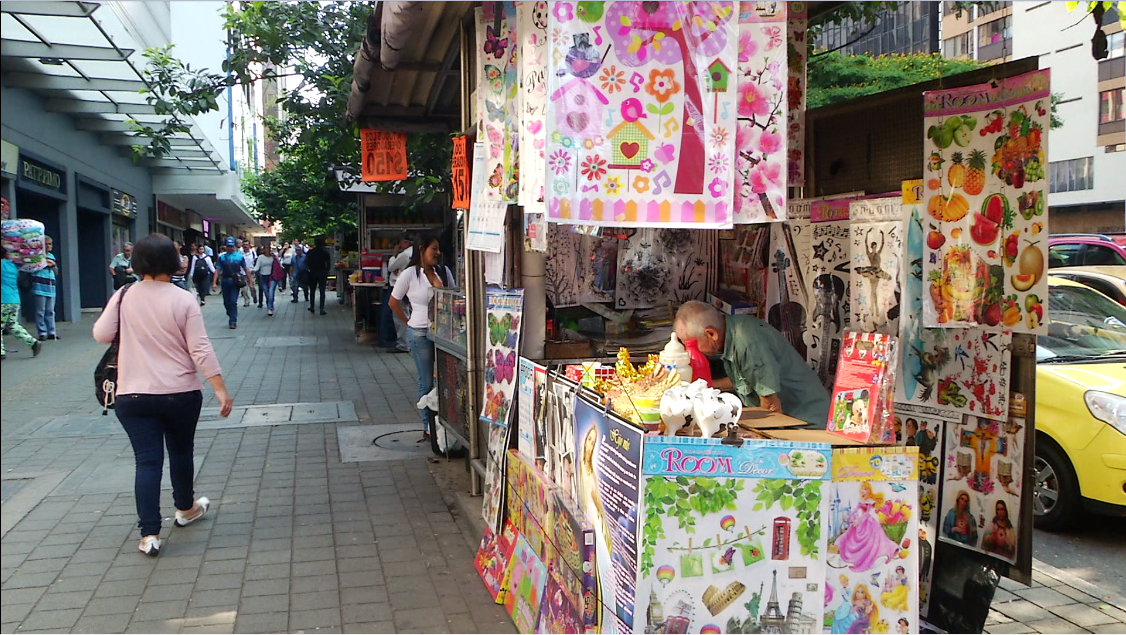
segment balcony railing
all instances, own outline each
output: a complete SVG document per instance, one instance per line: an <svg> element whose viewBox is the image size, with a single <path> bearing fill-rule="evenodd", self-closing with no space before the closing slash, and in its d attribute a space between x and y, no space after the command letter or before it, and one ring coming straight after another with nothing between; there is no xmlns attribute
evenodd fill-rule
<svg viewBox="0 0 1126 635"><path fill-rule="evenodd" d="M1011 54L1012 50L1012 42L1011 38L1006 38L997 42L987 45L978 47L978 61L989 61L1003 57L1007 54Z"/></svg>
<svg viewBox="0 0 1126 635"><path fill-rule="evenodd" d="M1098 81L1102 82L1108 80L1126 76L1126 57L1121 56L1119 57L1100 61L1098 68Z"/></svg>
<svg viewBox="0 0 1126 635"><path fill-rule="evenodd" d="M1099 136L1117 133L1121 133L1126 131L1126 120L1121 119L1104 123L1100 123L1098 127L1098 134Z"/></svg>

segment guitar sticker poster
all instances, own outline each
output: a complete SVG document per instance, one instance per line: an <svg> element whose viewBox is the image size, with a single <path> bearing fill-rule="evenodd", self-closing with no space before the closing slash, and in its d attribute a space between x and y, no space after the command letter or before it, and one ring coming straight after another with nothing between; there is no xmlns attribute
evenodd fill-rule
<svg viewBox="0 0 1126 635"><path fill-rule="evenodd" d="M519 64L520 84L519 202L526 214L542 214L547 211L544 202L544 181L546 169L546 130L547 92L546 84L548 41L547 23L550 9L546 1L541 0L533 2L519 2L516 7L518 24L517 34L520 40Z"/></svg>
<svg viewBox="0 0 1126 635"><path fill-rule="evenodd" d="M1012 335L1008 333L996 333L981 329L924 328L922 312L924 288L922 262L923 257L924 223L921 205L906 205L909 214L902 288L903 292L899 347L900 353L899 379L896 383L896 401L974 415L1001 417L1007 413Z"/></svg>
<svg viewBox="0 0 1126 635"><path fill-rule="evenodd" d="M826 558L824 496L828 490L829 446L825 444L761 441L739 447L724 445L717 439L655 437L647 440L643 465L643 493L642 512L644 520L638 578L637 620L633 633L821 633L825 596Z"/></svg>
<svg viewBox="0 0 1126 635"><path fill-rule="evenodd" d="M622 241L618 260L617 283L614 305L616 309L650 308L665 305L670 299L678 304L690 300L705 300L713 276L715 257L715 232L688 229L666 228L643 228L636 230L626 230L629 237Z"/></svg>
<svg viewBox="0 0 1126 635"><path fill-rule="evenodd" d="M621 1L602 3L559 1L550 4L549 31L547 138L547 205L549 222L613 226L731 227L737 94L742 89L732 76L737 66L739 31L737 2L698 3Z"/></svg>
<svg viewBox="0 0 1126 635"><path fill-rule="evenodd" d="M947 426L943 483L940 515L939 540L991 555L1011 563L1016 563L1024 458L1024 419L1010 417L1005 421L967 415L960 421Z"/></svg>
<svg viewBox="0 0 1126 635"><path fill-rule="evenodd" d="M508 427L518 381L518 355L522 318L523 290L502 291L490 288L486 293L486 306L487 332L485 362L485 383L486 391L481 420L491 424Z"/></svg>
<svg viewBox="0 0 1126 635"><path fill-rule="evenodd" d="M787 2L787 65L788 69L787 110L787 148L788 186L798 187L805 184L804 150L805 146L806 81L806 71L808 51L806 37L806 33L808 26L807 3L803 1Z"/></svg>
<svg viewBox="0 0 1126 635"><path fill-rule="evenodd" d="M919 633L919 594L917 589L919 560L918 533L918 454L914 447L836 448L832 455L832 483L828 495L828 568L824 633Z"/></svg>
<svg viewBox="0 0 1126 635"><path fill-rule="evenodd" d="M516 202L518 197L518 151L520 135L518 40L516 30L516 2L485 1L477 14L478 110L487 153L484 200Z"/></svg>
<svg viewBox="0 0 1126 635"><path fill-rule="evenodd" d="M843 331L850 328L851 231L849 221L811 223L811 237L812 251L808 274L806 278L806 292L810 301L806 324L806 339L809 343L807 359L827 388L832 386Z"/></svg>
<svg viewBox="0 0 1126 635"><path fill-rule="evenodd" d="M779 223L770 225L771 241L767 259L767 306L765 310L766 320L769 324L780 331L802 356L806 356L806 343L803 337L806 323L806 296L805 275L809 272L802 267L803 250L808 250L808 243L803 239L809 234L809 223Z"/></svg>
<svg viewBox="0 0 1126 635"><path fill-rule="evenodd" d="M739 5L738 85L735 172L734 223L754 223L785 219L787 175L787 123L786 6L786 2L744 2Z"/></svg>
<svg viewBox="0 0 1126 635"><path fill-rule="evenodd" d="M924 93L924 162L927 235L923 274L927 287L923 302L926 327L980 327L992 332L1011 331L1047 335L1048 287L1048 130L1050 126L1050 75L1046 69L984 84Z"/></svg>

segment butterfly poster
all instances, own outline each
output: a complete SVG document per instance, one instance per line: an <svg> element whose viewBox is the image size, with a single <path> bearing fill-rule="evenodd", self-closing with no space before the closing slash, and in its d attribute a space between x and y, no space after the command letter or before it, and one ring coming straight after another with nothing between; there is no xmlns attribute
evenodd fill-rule
<svg viewBox="0 0 1126 635"><path fill-rule="evenodd" d="M519 44L516 40L516 2L485 1L476 13L478 98L480 125L487 149L484 200L517 202L519 186L518 175L519 121Z"/></svg>
<svg viewBox="0 0 1126 635"><path fill-rule="evenodd" d="M783 2L740 2L736 113L738 117L736 137L734 212L734 223L755 223L785 219L787 176L787 64L786 23L787 3Z"/></svg>
<svg viewBox="0 0 1126 635"><path fill-rule="evenodd" d="M633 633L821 633L827 558L824 523L830 461L829 444L779 441L756 441L739 447L722 444L720 440L689 437L648 437L642 462L642 531L637 586L637 620Z"/></svg>
<svg viewBox="0 0 1126 635"><path fill-rule="evenodd" d="M547 95L546 90L548 39L547 33L549 6L545 0L517 3L518 36L520 43L520 90L519 111L520 115L519 192L519 203L527 214L543 214L546 210L544 199L546 128Z"/></svg>
<svg viewBox="0 0 1126 635"><path fill-rule="evenodd" d="M737 86L738 2L699 3L620 1L611 3L559 1L550 3L549 25L546 198L549 222L622 227L653 226L730 228L732 221Z"/></svg>
<svg viewBox="0 0 1126 635"><path fill-rule="evenodd" d="M902 196L855 200L849 204L851 227L851 265L850 288L851 328L861 331L898 335L901 275L905 226L902 220Z"/></svg>
<svg viewBox="0 0 1126 635"><path fill-rule="evenodd" d="M505 291L489 287L486 293L486 313L487 327L485 357L485 399L480 419L486 423L508 427L517 388L518 353L522 319L523 289Z"/></svg>

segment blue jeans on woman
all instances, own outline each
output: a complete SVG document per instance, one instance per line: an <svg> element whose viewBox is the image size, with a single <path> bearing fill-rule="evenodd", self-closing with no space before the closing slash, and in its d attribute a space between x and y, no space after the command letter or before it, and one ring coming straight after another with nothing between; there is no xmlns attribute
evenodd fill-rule
<svg viewBox="0 0 1126 635"><path fill-rule="evenodd" d="M241 289L234 278L221 278L220 282L223 301L230 325L237 325L238 315L238 302Z"/></svg>
<svg viewBox="0 0 1126 635"><path fill-rule="evenodd" d="M408 327L406 336L409 346L411 355L415 363L418 377L418 401L434 388L434 367L435 359L434 344L427 336L428 330ZM431 430L430 419L430 411L426 409L420 409L424 432Z"/></svg>
<svg viewBox="0 0 1126 635"><path fill-rule="evenodd" d="M202 391L168 394L136 394L118 395L116 399L116 413L131 442L135 457L135 499L142 536L158 534L161 528L160 495L165 447L168 453L170 477L175 507L181 511L190 510L194 504L193 482L194 478L194 437L202 405Z"/></svg>
<svg viewBox="0 0 1126 635"><path fill-rule="evenodd" d="M56 296L50 296L34 295L34 303L37 332L39 338L52 337L56 336L55 308L56 300Z"/></svg>
<svg viewBox="0 0 1126 635"><path fill-rule="evenodd" d="M268 311L274 311L275 293L279 282L271 278L271 274L258 274L258 288L259 292L258 305L260 309L263 305L264 300Z"/></svg>

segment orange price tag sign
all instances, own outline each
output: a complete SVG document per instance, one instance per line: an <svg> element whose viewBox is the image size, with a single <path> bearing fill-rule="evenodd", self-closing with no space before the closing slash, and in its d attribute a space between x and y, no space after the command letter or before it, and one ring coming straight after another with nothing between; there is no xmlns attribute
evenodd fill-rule
<svg viewBox="0 0 1126 635"><path fill-rule="evenodd" d="M469 164L467 152L467 140L465 136L455 136L453 140L453 147L451 169L453 197L452 209L469 209L470 203L470 183Z"/></svg>
<svg viewBox="0 0 1126 635"><path fill-rule="evenodd" d="M362 163L361 168L362 182L401 180L407 178L406 133L365 129L361 129Z"/></svg>

